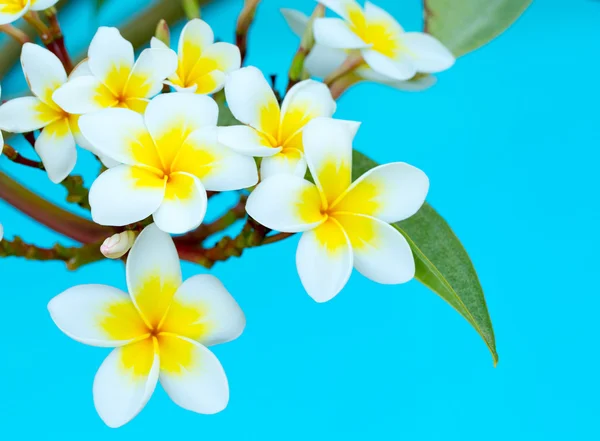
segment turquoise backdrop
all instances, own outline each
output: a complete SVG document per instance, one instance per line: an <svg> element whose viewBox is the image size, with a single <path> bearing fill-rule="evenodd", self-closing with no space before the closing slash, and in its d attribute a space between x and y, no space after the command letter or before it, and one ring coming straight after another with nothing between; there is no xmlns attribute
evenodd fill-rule
<svg viewBox="0 0 600 441"><path fill-rule="evenodd" d="M213 348L227 371L231 389L230 407L216 416L196 415L176 407L159 387L143 413L118 431L106 428L94 410L91 391L94 373L109 350L85 346L66 337L53 325L46 308L48 300L68 287L84 283L103 283L125 289L124 267L119 262L103 261L69 273L61 263L41 263L12 258L0 260L3 340L0 358L0 440L232 440L489 440L599 440L598 318L600 299L597 285L600 211L598 207L599 113L600 1L538 0L509 31L488 45L463 58L428 92L411 94L368 83L352 89L340 101L337 117L363 121L355 146L380 162L405 161L423 169L431 179L430 203L449 221L472 257L484 287L497 338L500 363L495 369L485 346L468 324L447 304L415 281L402 286L380 286L355 273L344 291L328 304L317 304L304 293L296 273L294 255L297 238L251 251L214 268L246 312L248 325L241 339ZM280 15L279 7L294 7L310 12L313 0L263 0L250 40L249 63L278 76L278 88L285 88L284 76L298 43ZM74 1L62 16L70 50L79 51L86 47L98 25L117 25L148 2L109 0L97 19L92 16L92 1ZM16 234L41 245L70 242L28 219L4 203L0 203L0 220L9 238ZM0 168L65 207L63 187L53 186L42 172L17 167L0 157ZM235 17L243 1L231 0L206 8L202 13L220 39L231 42ZM378 0L409 30L421 30L422 6L420 0ZM1 82L6 96L25 90L21 71L16 69ZM84 153L76 169L91 181L97 163ZM184 277L206 271L198 266L184 264Z"/></svg>

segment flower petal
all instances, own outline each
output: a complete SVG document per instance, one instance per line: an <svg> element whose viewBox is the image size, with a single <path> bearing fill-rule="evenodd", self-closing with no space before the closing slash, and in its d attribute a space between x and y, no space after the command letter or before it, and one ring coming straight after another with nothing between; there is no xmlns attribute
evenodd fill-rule
<svg viewBox="0 0 600 441"><path fill-rule="evenodd" d="M418 72L413 61L410 57L404 55L397 59L393 59L373 49L362 50L363 57L368 65L376 72L396 80L403 81L411 78Z"/></svg>
<svg viewBox="0 0 600 441"><path fill-rule="evenodd" d="M350 186L352 167L352 142L360 123L324 118L318 118L309 122L306 126L303 133L304 150L307 163L315 182L329 205L333 202Z"/></svg>
<svg viewBox="0 0 600 441"><path fill-rule="evenodd" d="M342 49L357 49L368 48L370 45L361 39L350 27L344 20L337 18L319 18L314 21L314 36L317 43L331 48Z"/></svg>
<svg viewBox="0 0 600 441"><path fill-rule="evenodd" d="M184 337L167 334L160 334L158 338L161 352L161 359L160 380L163 387L172 400L182 408L202 414L212 414L222 411L227 405L229 398L229 390L227 378L221 364L212 352L199 343Z"/></svg>
<svg viewBox="0 0 600 441"><path fill-rule="evenodd" d="M346 59L348 55L346 51L341 49L330 48L321 44L315 44L315 45L305 60L305 69L313 76L324 78L327 77L339 68Z"/></svg>
<svg viewBox="0 0 600 441"><path fill-rule="evenodd" d="M122 426L130 421L143 409L153 393L159 377L160 365L157 342L155 338L148 338L138 342L114 349L104 361L95 376L93 388L94 405L100 417L109 427L116 428Z"/></svg>
<svg viewBox="0 0 600 441"><path fill-rule="evenodd" d="M280 119L280 111L278 102L272 89L263 75L257 68L251 66L243 68L231 73L226 80L225 91L227 102L232 113L236 119L243 123L251 126L263 133L273 137L277 136Z"/></svg>
<svg viewBox="0 0 600 441"><path fill-rule="evenodd" d="M437 81L436 76L428 75L417 76L405 81L399 81L380 74L374 71L367 65L363 65L357 69L356 73L361 77L367 80L381 83L402 91L412 92L423 91L433 86Z"/></svg>
<svg viewBox="0 0 600 441"><path fill-rule="evenodd" d="M279 9L286 22L294 34L299 37L302 37L304 33L309 22L309 17L305 14L300 11L292 9L286 8Z"/></svg>
<svg viewBox="0 0 600 441"><path fill-rule="evenodd" d="M236 152L218 142L216 127L205 127L192 132L183 143L175 161L171 164L171 170L189 173L200 179L207 190L214 191L223 191L236 190L253 186L258 182L258 176L256 164L253 158Z"/></svg>
<svg viewBox="0 0 600 441"><path fill-rule="evenodd" d="M326 302L339 293L347 282L352 272L353 256L349 241L340 225L331 218L313 230L303 233L297 248L296 261L298 271L302 284L309 295L317 302Z"/></svg>
<svg viewBox="0 0 600 441"><path fill-rule="evenodd" d="M12 4L0 4L0 25L3 25L11 23L19 19L29 10L30 2L31 1L27 0L24 6L22 3Z"/></svg>
<svg viewBox="0 0 600 441"><path fill-rule="evenodd" d="M180 70L179 72L186 74L192 70L206 48L214 42L214 34L211 28L207 23L200 19L194 19L189 21L184 27L181 33L178 46L178 50Z"/></svg>
<svg viewBox="0 0 600 441"><path fill-rule="evenodd" d="M246 320L243 312L235 300L220 281L212 275L206 274L200 274L187 279L176 292L168 312L161 325L161 330L197 341L206 346L219 344L231 341L240 336L246 324Z"/></svg>
<svg viewBox="0 0 600 441"><path fill-rule="evenodd" d="M183 143L192 132L202 127L211 126L216 126L218 117L218 107L215 101L210 97L186 93L171 93L157 96L149 103L144 116L146 125L156 145L163 164L167 165L172 163L180 151Z"/></svg>
<svg viewBox="0 0 600 441"><path fill-rule="evenodd" d="M324 84L320 82L312 80L305 80L293 86L286 95L281 108L281 116L280 139L284 142L283 147L286 147L288 142L311 120L318 117L331 117L336 109L336 102L332 97L328 87Z"/></svg>
<svg viewBox="0 0 600 441"><path fill-rule="evenodd" d="M416 213L424 203L429 187L429 180L423 171L406 163L398 162L378 166L370 170L357 179L332 207L333 211L356 213L375 217L387 223L394 223L408 218Z"/></svg>
<svg viewBox="0 0 600 441"><path fill-rule="evenodd" d="M144 318L145 323L154 328L158 326L165 315L175 293L182 281L180 262L175 245L170 235L160 230L156 224L150 224L140 234L129 253L126 266L127 284L130 295L134 303Z"/></svg>
<svg viewBox="0 0 600 441"><path fill-rule="evenodd" d="M246 207L248 214L257 221L268 228L284 232L297 232L309 230L322 223L327 218L321 212L321 201L319 191L315 185L299 177L285 174L278 174L260 183L249 196Z"/></svg>
<svg viewBox="0 0 600 441"><path fill-rule="evenodd" d="M154 221L159 228L164 231L173 234L182 234L195 229L202 223L207 209L207 196L206 191L200 180L195 176L185 173L178 172L176 173L171 173L167 182L164 200L153 216Z"/></svg>
<svg viewBox="0 0 600 441"><path fill-rule="evenodd" d="M136 112L129 109L111 108L81 116L79 120L79 126L83 135L98 152L123 164L136 165L143 165L158 170L162 170L163 166L153 141L146 127L143 116Z"/></svg>
<svg viewBox="0 0 600 441"><path fill-rule="evenodd" d="M67 75L63 66L58 57L48 50L35 44L29 43L25 43L22 48L21 57L22 68L31 90L40 100L50 106L56 107L51 96L55 90L67 81Z"/></svg>
<svg viewBox="0 0 600 441"><path fill-rule="evenodd" d="M409 32L402 35L402 42L411 53L412 61L417 71L425 73L434 73L443 71L451 67L455 63L455 58L451 52L438 40L429 34L417 32Z"/></svg>
<svg viewBox="0 0 600 441"><path fill-rule="evenodd" d="M163 81L170 76L176 71L178 61L176 53L170 49L150 49L143 50L136 62L126 85L124 95L130 98L149 98L159 93L163 86Z"/></svg>
<svg viewBox="0 0 600 441"><path fill-rule="evenodd" d="M118 103L118 99L112 93L100 80L93 76L79 76L70 80L59 88L53 94L53 100L62 108L67 112L73 114L84 114L107 108L113 107Z"/></svg>
<svg viewBox="0 0 600 441"><path fill-rule="evenodd" d="M385 39L393 39L397 41L404 32L403 28L401 26L393 16L383 9L368 1L365 2L364 11L365 18L371 34L375 28L377 34L375 35L383 34Z"/></svg>
<svg viewBox="0 0 600 441"><path fill-rule="evenodd" d="M201 75L216 69L224 73L229 73L240 68L241 64L241 56L239 48L235 45L224 42L217 42L205 48L199 61L189 73L189 77L193 78L197 75Z"/></svg>
<svg viewBox="0 0 600 441"><path fill-rule="evenodd" d="M35 97L24 97L11 100L0 106L0 129L10 132L17 133L21 133L30 132L41 128L64 117L62 113L58 112Z"/></svg>
<svg viewBox="0 0 600 441"><path fill-rule="evenodd" d="M58 183L63 181L72 171L77 161L77 154L75 140L70 130L68 118L64 118L46 126L35 141L35 150L40 157L43 163L49 178L54 183Z"/></svg>
<svg viewBox="0 0 600 441"><path fill-rule="evenodd" d="M123 91L132 69L134 62L134 50L132 44L121 36L117 28L111 27L100 27L91 41L88 52L88 61L91 72L109 88L115 95L120 96Z"/></svg>
<svg viewBox="0 0 600 441"><path fill-rule="evenodd" d="M70 80L83 76L93 76L93 74L90 69L89 66L89 62L87 58L85 58L85 59L79 62L73 69L69 75L68 78Z"/></svg>
<svg viewBox="0 0 600 441"><path fill-rule="evenodd" d="M219 142L236 151L242 154L250 156L262 157L271 156L281 151L281 147L273 148L266 138L258 131L251 126L238 126L218 127L218 136Z"/></svg>
<svg viewBox="0 0 600 441"><path fill-rule="evenodd" d="M195 77L194 80L189 82L190 86L185 88L175 85L175 89L179 92L188 92L206 95L215 93L223 89L226 79L226 75L223 71L216 70L201 76Z"/></svg>
<svg viewBox="0 0 600 441"><path fill-rule="evenodd" d="M94 285L90 284L72 287L55 297L49 302L48 307L52 319L61 331L73 339L92 346L113 347L125 345L149 332L128 295L119 289L104 285Z"/></svg>
<svg viewBox="0 0 600 441"><path fill-rule="evenodd" d="M261 179L264 180L278 174L291 174L302 178L306 175L307 165L303 154L300 150L294 149L284 149L283 151L275 155L268 157L262 159L261 166Z"/></svg>
<svg viewBox="0 0 600 441"><path fill-rule="evenodd" d="M335 218L343 227L351 243L354 256L354 267L366 277L378 283L385 284L397 284L404 283L412 279L415 273L415 264L412 252L409 245L404 237L400 232L390 225L377 219L368 216L349 214L334 214Z"/></svg>
<svg viewBox="0 0 600 441"><path fill-rule="evenodd" d="M317 0L322 4L336 13L345 19L350 20L352 13L361 13L362 15L362 10L359 4L354 0Z"/></svg>
<svg viewBox="0 0 600 441"><path fill-rule="evenodd" d="M121 226L140 221L154 213L161 203L165 192L165 181L153 173L139 167L124 165L119 165L103 172L93 183L90 189L89 197L92 217L95 222L101 225Z"/></svg>
<svg viewBox="0 0 600 441"><path fill-rule="evenodd" d="M40 11L51 7L55 5L58 1L59 0L31 0L30 2L30 6L31 10L36 11Z"/></svg>

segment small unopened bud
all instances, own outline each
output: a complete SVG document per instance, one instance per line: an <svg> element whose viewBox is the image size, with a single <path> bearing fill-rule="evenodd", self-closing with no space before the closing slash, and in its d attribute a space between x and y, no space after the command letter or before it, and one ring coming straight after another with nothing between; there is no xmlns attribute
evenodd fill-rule
<svg viewBox="0 0 600 441"><path fill-rule="evenodd" d="M189 20L196 19L200 18L200 5L198 0L182 0L182 5L186 16Z"/></svg>
<svg viewBox="0 0 600 441"><path fill-rule="evenodd" d="M317 5L312 14L305 30L301 39L301 48L308 53L311 51L315 43L313 29L314 21L319 18L323 18L325 14L325 6L322 4Z"/></svg>
<svg viewBox="0 0 600 441"><path fill-rule="evenodd" d="M112 259L117 259L123 256L133 246L136 236L134 232L130 230L128 230L113 235L104 241L100 248L101 253L106 257Z"/></svg>
<svg viewBox="0 0 600 441"><path fill-rule="evenodd" d="M161 19L158 24L155 33L155 37L166 45L170 47L170 29L167 22L163 19Z"/></svg>

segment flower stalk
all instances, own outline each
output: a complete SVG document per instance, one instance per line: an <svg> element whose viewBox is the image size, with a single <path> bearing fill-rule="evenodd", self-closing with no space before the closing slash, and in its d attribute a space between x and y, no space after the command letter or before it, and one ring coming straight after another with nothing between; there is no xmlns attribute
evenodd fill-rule
<svg viewBox="0 0 600 441"><path fill-rule="evenodd" d="M301 80L305 79L306 73L304 67L305 59L310 53L315 43L313 32L313 24L315 19L324 17L325 13L325 9L324 5L320 4L315 8L307 25L301 40L300 45L293 59L289 72L289 79L287 89L288 91Z"/></svg>
<svg viewBox="0 0 600 441"><path fill-rule="evenodd" d="M236 29L236 44L239 48L242 62L245 60L247 53L247 43L249 30L253 22L257 7L261 0L245 0L244 6L238 18Z"/></svg>

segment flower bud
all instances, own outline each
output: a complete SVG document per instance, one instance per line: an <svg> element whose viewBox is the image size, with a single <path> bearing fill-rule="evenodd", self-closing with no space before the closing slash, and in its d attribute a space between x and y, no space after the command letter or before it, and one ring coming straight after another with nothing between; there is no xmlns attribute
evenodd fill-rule
<svg viewBox="0 0 600 441"><path fill-rule="evenodd" d="M127 253L134 243L136 235L132 230L128 230L113 235L104 241L100 248L101 253L106 257L112 259L117 259L121 257L126 253Z"/></svg>
<svg viewBox="0 0 600 441"><path fill-rule="evenodd" d="M167 23L164 19L161 19L158 24L155 33L155 37L162 42L168 46L170 46L170 29Z"/></svg>

